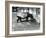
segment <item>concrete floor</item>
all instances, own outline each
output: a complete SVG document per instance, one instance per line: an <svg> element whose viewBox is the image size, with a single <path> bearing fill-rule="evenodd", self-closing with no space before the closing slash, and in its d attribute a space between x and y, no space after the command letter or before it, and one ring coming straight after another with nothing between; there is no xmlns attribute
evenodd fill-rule
<svg viewBox="0 0 46 38"><path fill-rule="evenodd" d="M37 30L41 27L40 26L37 22L33 22L29 21L30 22L25 22L13 23L13 31L19 31L30 30Z"/></svg>

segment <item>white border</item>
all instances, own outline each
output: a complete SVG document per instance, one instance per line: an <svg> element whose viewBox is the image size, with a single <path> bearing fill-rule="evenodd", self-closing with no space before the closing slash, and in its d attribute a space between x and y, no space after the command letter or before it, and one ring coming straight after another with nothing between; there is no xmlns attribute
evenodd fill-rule
<svg viewBox="0 0 46 38"><path fill-rule="evenodd" d="M20 34L31 33L43 33L43 6L41 5L31 5L19 4L10 4L10 8L9 6L10 10L10 25L9 30L9 34ZM17 7L17 6L22 7L31 7L40 8L40 30L36 30L28 31L12 31L12 6Z"/></svg>

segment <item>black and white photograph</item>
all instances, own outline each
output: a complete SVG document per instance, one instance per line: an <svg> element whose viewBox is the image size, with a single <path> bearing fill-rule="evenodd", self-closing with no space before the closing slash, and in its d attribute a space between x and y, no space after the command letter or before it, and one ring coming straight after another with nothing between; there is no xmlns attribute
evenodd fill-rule
<svg viewBox="0 0 46 38"><path fill-rule="evenodd" d="M30 2L26 2L12 1L8 1L7 3L6 1L5 7L6 5L5 9L5 13L6 11L5 16L5 36L8 37L15 37L28 36L34 36L41 35L45 35L45 4L43 3Z"/></svg>
<svg viewBox="0 0 46 38"><path fill-rule="evenodd" d="M9 32L11 34L19 34L32 33L43 33L43 6L41 5L34 5L22 4L10 4L10 8L9 6L10 10L10 25L9 29L10 27Z"/></svg>
<svg viewBox="0 0 46 38"><path fill-rule="evenodd" d="M32 7L34 8L30 7L14 7L13 5L12 10L12 26L13 24L12 29L14 31L21 31L32 30L36 30L40 29L40 8L36 8Z"/></svg>

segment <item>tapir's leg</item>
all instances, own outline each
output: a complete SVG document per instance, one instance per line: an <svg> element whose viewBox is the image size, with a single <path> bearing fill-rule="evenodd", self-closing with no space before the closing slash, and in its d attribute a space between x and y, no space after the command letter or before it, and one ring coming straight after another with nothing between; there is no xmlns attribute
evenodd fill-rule
<svg viewBox="0 0 46 38"><path fill-rule="evenodd" d="M18 17L17 22L20 20L21 23L21 17L17 16Z"/></svg>
<svg viewBox="0 0 46 38"><path fill-rule="evenodd" d="M28 15L26 18L26 21L28 21Z"/></svg>

